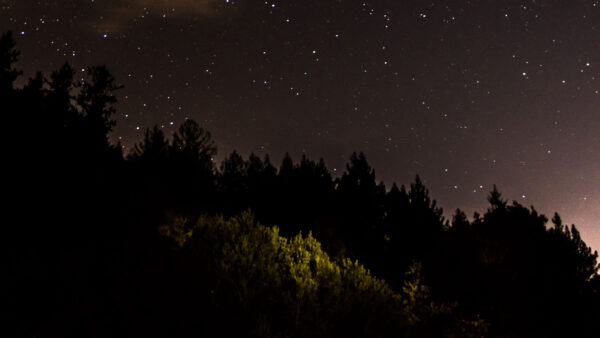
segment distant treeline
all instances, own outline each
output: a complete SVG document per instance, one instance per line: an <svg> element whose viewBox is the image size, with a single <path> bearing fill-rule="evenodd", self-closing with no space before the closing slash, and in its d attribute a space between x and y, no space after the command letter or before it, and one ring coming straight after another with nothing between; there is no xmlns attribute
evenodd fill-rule
<svg viewBox="0 0 600 338"><path fill-rule="evenodd" d="M146 336L167 337L217 335L304 337L310 336L505 337L595 337L600 316L600 280L597 256L583 241L575 226L563 225L558 213L550 221L530 208L504 200L496 187L489 193L489 209L470 220L460 209L447 221L418 176L408 187L377 183L375 173L363 153L352 153L342 177L333 178L323 159L316 161L303 156L297 163L287 154L277 167L265 156L230 154L218 166L213 160L218 148L210 133L193 120L185 120L170 138L157 126L144 132L144 138L125 156L119 144L110 144L108 136L116 124L113 92L121 88L104 66L90 68L85 80L74 80L75 72L67 63L48 77L38 73L21 88L14 86L21 72L14 68L19 56L10 32L0 37L0 105L5 121L5 172L6 219L3 223L2 250L6 263L1 269L9 286L2 288L8 323L6 336Z"/></svg>

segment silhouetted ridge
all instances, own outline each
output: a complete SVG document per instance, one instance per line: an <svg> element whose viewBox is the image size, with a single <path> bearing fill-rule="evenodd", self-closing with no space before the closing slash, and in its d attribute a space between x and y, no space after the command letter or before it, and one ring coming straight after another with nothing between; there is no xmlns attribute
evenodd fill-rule
<svg viewBox="0 0 600 338"><path fill-rule="evenodd" d="M323 159L312 160L304 156L297 162L287 153L277 168L269 158L232 152L218 165L213 161L218 148L210 133L192 119L185 120L171 136L157 126L149 129L124 159L121 145L110 144L108 136L115 126L115 92L121 87L104 66L90 68L84 81L74 81L74 70L66 63L47 78L39 72L20 89L13 84L22 73L13 67L19 56L10 32L0 37L0 96L5 114L19 131L7 148L8 212L12 217L6 222L1 249L8 262L2 269L8 285L1 295L7 310L7 336L173 336L222 335L259 336L364 336L461 337L469 336L524 337L538 336L591 337L597 335L596 322L600 315L600 284L598 255L586 245L576 227L564 225L557 213L549 226L547 218L532 208L504 200L495 185L489 196L489 210L470 219L459 209L448 222L418 175L408 187L393 185L389 189L378 180L364 153L352 153L342 177L333 178Z"/></svg>

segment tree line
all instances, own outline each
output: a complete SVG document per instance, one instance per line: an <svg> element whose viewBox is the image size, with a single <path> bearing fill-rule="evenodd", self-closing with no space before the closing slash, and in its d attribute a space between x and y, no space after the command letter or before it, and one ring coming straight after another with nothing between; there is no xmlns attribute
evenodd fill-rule
<svg viewBox="0 0 600 338"><path fill-rule="evenodd" d="M564 225L557 213L550 221L531 207L504 200L496 187L490 193L488 210L469 219L461 209L448 221L418 176L411 185L386 187L376 176L364 153L353 153L341 177L334 178L324 162L303 157L295 162L287 153L277 166L268 155L245 157L234 151L219 164L213 161L218 149L209 131L189 118L170 136L157 126L150 128L127 155L107 137L115 126L115 92L121 88L105 66L88 68L87 79L75 81L75 72L67 63L46 77L40 71L19 88L14 84L22 74L15 66L19 56L10 32L0 37L0 98L8 127L6 190L8 199L3 248L9 285L4 291L13 336L115 335L180 336L221 333L260 336L566 336L595 336L595 319L600 318L600 281L597 255L583 241L576 227Z"/></svg>

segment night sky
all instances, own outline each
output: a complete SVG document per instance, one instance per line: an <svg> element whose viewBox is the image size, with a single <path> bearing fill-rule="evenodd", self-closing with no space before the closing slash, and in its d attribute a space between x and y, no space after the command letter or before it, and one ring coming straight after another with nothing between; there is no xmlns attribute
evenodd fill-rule
<svg viewBox="0 0 600 338"><path fill-rule="evenodd" d="M286 150L297 161L303 153L314 160L323 157L335 176L340 175L353 150L365 152L379 179L387 183L410 184L418 173L448 215L458 206L469 214L487 209L486 197L495 183L506 198L531 206L551 217L556 210L566 223L576 223L588 245L600 250L600 0L531 1L431 1L397 0L362 1L130 0L80 0L62 1L0 0L0 31L13 30L22 54L19 66L29 78L35 69L49 73L67 61L84 77L86 67L105 63L125 89L118 91L117 126L110 139L121 142L127 152L141 137L145 129L157 124L169 135L187 118L195 119L211 132L219 147L218 161L235 149L244 155L269 153L277 166Z"/></svg>

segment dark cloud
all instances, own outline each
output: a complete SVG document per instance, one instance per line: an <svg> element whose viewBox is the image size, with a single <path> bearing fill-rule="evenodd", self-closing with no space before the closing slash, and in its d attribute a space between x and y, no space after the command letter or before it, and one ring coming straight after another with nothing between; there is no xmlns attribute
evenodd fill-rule
<svg viewBox="0 0 600 338"><path fill-rule="evenodd" d="M204 17L213 16L217 13L216 8L217 0L116 0L100 3L98 4L101 14L90 19L90 25L94 30L102 32L116 32L127 25L135 22L136 20L166 17L196 17L200 16Z"/></svg>

